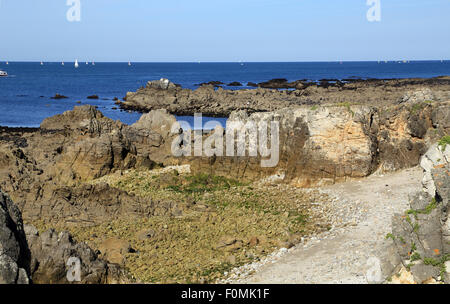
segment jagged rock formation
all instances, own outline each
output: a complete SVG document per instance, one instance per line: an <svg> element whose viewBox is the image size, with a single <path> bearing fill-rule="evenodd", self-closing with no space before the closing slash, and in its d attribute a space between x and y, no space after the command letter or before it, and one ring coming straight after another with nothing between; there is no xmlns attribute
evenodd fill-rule
<svg viewBox="0 0 450 304"><path fill-rule="evenodd" d="M41 284L64 283L91 283L95 284L106 283L120 283L129 281L126 274L118 265L110 264L98 258L97 254L84 243L75 243L69 233L65 232L57 233L52 229L40 235L35 227L23 224L22 215L19 209L10 199L7 195L0 191L0 284L23 284L34 283ZM68 273L71 269L70 258L79 260L79 274L71 281Z"/></svg>
<svg viewBox="0 0 450 304"><path fill-rule="evenodd" d="M421 165L424 171L423 190L410 196L410 209L404 214L394 215L392 235L387 236L393 239L395 245L391 256L397 256L399 261L410 271L416 283L423 283L438 280L450 283L450 219L448 210L450 198L450 149L444 145L434 144L422 158Z"/></svg>
<svg viewBox="0 0 450 304"><path fill-rule="evenodd" d="M7 195L0 190L0 284L28 284L30 280L29 277L29 265L30 255L27 244L21 215L20 211L13 203Z"/></svg>
<svg viewBox="0 0 450 304"><path fill-rule="evenodd" d="M92 106L76 107L71 111L44 120L39 130L27 132L8 132L0 138L0 187L9 193L22 211L24 218L29 220L46 219L57 222L67 220L77 225L94 225L123 216L139 217L152 215L156 212L178 213L180 208L176 202L148 202L104 185L85 185L92 180L114 172L135 168L152 168L155 164L170 165L190 164L193 172L206 172L244 180L253 180L277 175L282 181L303 187L314 186L367 176L377 171L392 171L417 165L431 141L441 134L448 134L449 128L447 119L450 111L449 102L420 103L419 106L406 102L401 105L382 110L375 107L348 104L314 107L292 107L270 112L256 113L249 115L244 111L237 111L231 115L230 120L253 121L280 121L280 154L278 166L267 168L261 168L261 157L238 156L188 157L175 157L170 150L176 135L170 131L177 120L165 110L156 110L142 116L138 122L129 126L105 117Z"/></svg>
<svg viewBox="0 0 450 304"><path fill-rule="evenodd" d="M249 113L273 111L292 106L305 105L336 104L348 102L365 105L376 105L381 107L394 104L423 102L428 100L443 101L450 99L450 77L437 77L429 79L372 79L368 80L356 79L348 79L344 81L334 80L323 80L319 83L300 80L289 83L286 79L276 79L258 84L248 84L259 87L257 89L227 90L220 88L216 89L217 82L200 86L197 90L183 89L164 79L157 81L150 81L146 87L141 88L136 92L129 92L119 105L122 109L146 112L157 109L165 109L175 115L192 115L196 113L217 117L228 117L233 111L244 110ZM291 89L281 91L276 89Z"/></svg>
<svg viewBox="0 0 450 304"><path fill-rule="evenodd" d="M77 225L92 225L115 219L121 216L148 216L158 212L172 212L176 204L172 202L148 202L106 185L87 185L83 183L115 171L133 168L151 168L157 163L165 163L170 156L171 136L169 130L175 118L162 110L145 115L134 126L128 126L105 117L92 106L81 106L67 112L44 120L39 131L14 134L4 138L0 147L0 186L11 195L22 211L26 220L49 219L56 224L60 221L67 221Z"/></svg>
<svg viewBox="0 0 450 304"><path fill-rule="evenodd" d="M27 240L30 248L32 258L30 268L34 284L66 284L70 283L85 284L110 284L125 283L129 281L124 271L117 265L108 263L98 258L98 255L84 243L78 243L74 242L70 234L66 232L58 233L51 229L39 235L38 231L32 226L25 226ZM79 265L73 265L80 268L72 267L71 260L75 264L79 262ZM68 272L73 270L75 272L68 275Z"/></svg>
<svg viewBox="0 0 450 304"><path fill-rule="evenodd" d="M342 181L348 178L356 178L368 176L376 171L387 172L415 166L426 151L430 142L439 134L446 134L449 130L443 114L450 111L449 101L435 104L422 103L419 109L409 103L384 110L373 107L357 105L324 106L311 108L303 107L291 107L272 112L256 113L249 115L244 111L233 112L228 121L254 122L267 121L278 121L280 128L279 136L280 160L277 166L272 168L261 168L260 157L248 157L248 150L245 157L216 156L212 157L188 157L185 162L190 163L194 172L211 172L240 179L253 180L273 175L281 176L284 181L303 187L314 186Z"/></svg>

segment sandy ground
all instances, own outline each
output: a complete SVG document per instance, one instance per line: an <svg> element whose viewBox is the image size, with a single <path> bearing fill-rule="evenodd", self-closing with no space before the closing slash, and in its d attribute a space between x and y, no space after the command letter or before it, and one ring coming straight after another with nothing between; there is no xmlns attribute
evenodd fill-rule
<svg viewBox="0 0 450 304"><path fill-rule="evenodd" d="M408 195L421 189L422 170L418 167L386 175L375 175L363 180L348 182L323 188L323 192L329 193L337 198L333 212L337 215L350 212L354 215L351 223L343 227L335 228L324 236L320 236L304 244L300 244L276 261L271 262L263 266L255 273L249 277L235 281L242 283L273 283L277 284L288 283L313 284L332 283L367 283L366 274L369 268L368 263L369 258L376 256L385 250L385 237L391 230L391 218L394 213L404 212L408 207Z"/></svg>

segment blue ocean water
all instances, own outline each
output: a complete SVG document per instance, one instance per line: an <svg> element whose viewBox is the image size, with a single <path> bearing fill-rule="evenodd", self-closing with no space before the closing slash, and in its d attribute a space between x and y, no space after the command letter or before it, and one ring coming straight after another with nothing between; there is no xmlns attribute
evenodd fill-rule
<svg viewBox="0 0 450 304"><path fill-rule="evenodd" d="M221 81L225 83L236 81L246 84L251 81L256 83L276 78L285 78L290 81L302 79L317 80L327 78L343 79L352 77L369 78L389 78L432 77L450 74L450 61L412 61L408 63L392 62L347 62L273 63L134 63L130 66L126 63L96 63L96 65L81 63L78 69L74 69L74 63L66 62L64 66L59 63L45 63L41 66L39 62L11 62L7 66L3 61L0 65L0 70L8 71L9 77L0 77L0 125L14 127L37 127L47 117L72 109L78 103L95 105L108 117L130 124L138 120L141 114L111 109L115 106L112 98L117 97L121 100L128 91L135 91L149 80L166 78L187 88L195 89L200 82ZM68 96L68 99L54 100L50 98L57 93ZM100 100L89 100L85 97L94 94L98 95Z"/></svg>

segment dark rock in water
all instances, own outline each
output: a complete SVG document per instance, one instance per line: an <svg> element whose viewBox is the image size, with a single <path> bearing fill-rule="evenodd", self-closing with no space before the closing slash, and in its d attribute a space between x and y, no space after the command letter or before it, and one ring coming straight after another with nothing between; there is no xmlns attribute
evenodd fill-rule
<svg viewBox="0 0 450 304"><path fill-rule="evenodd" d="M55 100L60 99L66 99L69 97L62 95L61 95L57 93L58 94L54 94L56 95L50 98L53 99L57 99Z"/></svg>
<svg viewBox="0 0 450 304"><path fill-rule="evenodd" d="M9 197L0 190L0 284L29 284L30 260L30 254L26 240L21 213L18 207L11 201Z"/></svg>
<svg viewBox="0 0 450 304"><path fill-rule="evenodd" d="M290 88L290 85L288 84L288 80L283 78L277 78L265 82L259 83L258 86L264 88L271 88L275 89L286 88Z"/></svg>
<svg viewBox="0 0 450 304"><path fill-rule="evenodd" d="M230 83L226 86L234 86L239 87L237 86L241 86L243 85L239 82L233 82L231 83Z"/></svg>
<svg viewBox="0 0 450 304"><path fill-rule="evenodd" d="M202 83L195 85L198 86L206 86L211 85L215 87L221 87L219 86L224 85L224 83L219 81L212 81L208 82Z"/></svg>
<svg viewBox="0 0 450 304"><path fill-rule="evenodd" d="M323 78L325 79L320 79L319 82L323 82L321 81L328 82L336 82L340 80L336 79L333 79Z"/></svg>
<svg viewBox="0 0 450 304"><path fill-rule="evenodd" d="M87 99L99 99L99 96L97 95L90 95L92 96L88 96Z"/></svg>
<svg viewBox="0 0 450 304"><path fill-rule="evenodd" d="M248 82L247 85L249 87L258 87L258 84L257 84L253 82Z"/></svg>

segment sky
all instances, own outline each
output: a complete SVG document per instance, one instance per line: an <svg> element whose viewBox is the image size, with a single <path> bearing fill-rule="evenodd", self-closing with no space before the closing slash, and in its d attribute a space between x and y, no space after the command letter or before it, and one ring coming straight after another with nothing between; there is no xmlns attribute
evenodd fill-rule
<svg viewBox="0 0 450 304"><path fill-rule="evenodd" d="M397 60L433 60L450 59L450 0L381 0L381 21L369 22L366 15L371 6L367 5L366 0L209 0L81 0L80 21L69 22L66 15L71 6L67 6L66 0L0 0L0 61L99 61L168 62L257 62Z"/></svg>

